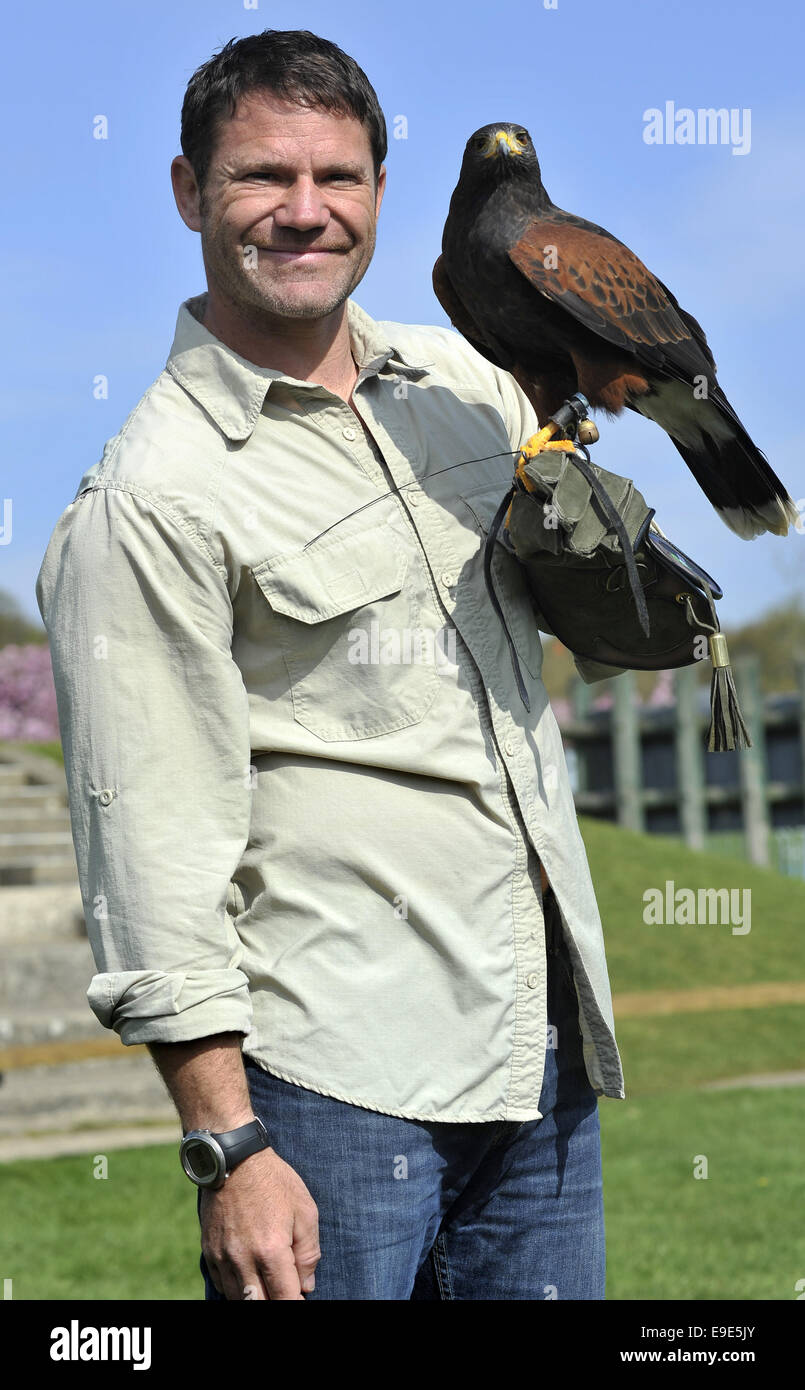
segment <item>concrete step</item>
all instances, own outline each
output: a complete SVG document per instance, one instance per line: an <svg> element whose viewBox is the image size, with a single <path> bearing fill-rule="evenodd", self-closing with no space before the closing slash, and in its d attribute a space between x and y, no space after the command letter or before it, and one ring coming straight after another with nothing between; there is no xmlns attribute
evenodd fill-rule
<svg viewBox="0 0 805 1390"><path fill-rule="evenodd" d="M0 864L0 888L5 886L51 884L69 884L77 882L77 870L74 852L70 857L30 856L10 864Z"/></svg>
<svg viewBox="0 0 805 1390"><path fill-rule="evenodd" d="M75 872L72 884L6 886L0 890L0 953L7 945L27 943L38 948L42 941L87 939L82 899Z"/></svg>
<svg viewBox="0 0 805 1390"><path fill-rule="evenodd" d="M35 814L39 811L47 812L53 809L64 809L69 811L65 794L60 787L40 784L24 784L3 788L0 794L0 806L9 813L15 808L21 811L30 810L31 814Z"/></svg>
<svg viewBox="0 0 805 1390"><path fill-rule="evenodd" d="M52 830L42 831L31 829L20 829L13 832L0 831L0 864L12 864L19 858L27 858L32 854L43 857L63 856L66 848L73 845L72 836L70 830Z"/></svg>
<svg viewBox="0 0 805 1390"><path fill-rule="evenodd" d="M177 1151L181 1128L174 1106L150 1057L142 1052L128 1057L122 1049L121 1058L97 1059L58 1066L35 1066L6 1071L0 1084L0 1134L4 1137L55 1131L89 1125L147 1122L175 1123Z"/></svg>
<svg viewBox="0 0 805 1390"><path fill-rule="evenodd" d="M5 788L23 784L27 779L25 770L21 764L1 762L0 765L0 795L5 789Z"/></svg>
<svg viewBox="0 0 805 1390"><path fill-rule="evenodd" d="M24 749L17 743L6 741L0 741L0 786L5 785L12 787L20 782L62 788L66 793L66 779L63 764L43 754L38 754Z"/></svg>
<svg viewBox="0 0 805 1390"><path fill-rule="evenodd" d="M44 755L29 751L11 741L0 741L0 888L65 884L78 885L70 821L66 781L63 765Z"/></svg>
<svg viewBox="0 0 805 1390"><path fill-rule="evenodd" d="M125 1048L115 1033L99 1024L86 1001L86 990L96 968L87 937L74 853L63 767L49 759L0 741L0 1101L0 1138L7 1148L28 1137L80 1132L84 1127L167 1124L178 1141L181 1131L176 1111L146 1050Z"/></svg>
<svg viewBox="0 0 805 1390"><path fill-rule="evenodd" d="M76 1044L76 1053L81 1054L81 1044L91 1042L104 1045L104 1051L112 1051L118 1046L123 1047L115 1033L100 1024L85 999L85 984L83 1005L75 996L54 1000L50 1007L8 1007L7 1003L0 1002L0 1071L5 1066L15 1069L25 1063L25 1058L17 1054L17 1049L50 1048L57 1044L62 1046L64 1055L70 1056L70 1045ZM10 1060L10 1049L16 1050Z"/></svg>
<svg viewBox="0 0 805 1390"><path fill-rule="evenodd" d="M35 1008L39 1011L60 1012L66 1008L84 1007L86 991L92 977L96 972L89 941L85 939L54 941L43 940L35 945L29 942L7 944L3 951L3 969L0 978L0 1009L4 1012L17 1008Z"/></svg>
<svg viewBox="0 0 805 1390"><path fill-rule="evenodd" d="M181 1133L176 1119L172 1124L143 1122L123 1123L112 1127L102 1119L79 1129L0 1137L0 1163L66 1156L89 1155L94 1166L96 1154L106 1155L122 1148L140 1148L154 1145L179 1144Z"/></svg>
<svg viewBox="0 0 805 1390"><path fill-rule="evenodd" d="M22 787L26 780L24 769L12 763L0 763L0 797L7 787Z"/></svg>
<svg viewBox="0 0 805 1390"><path fill-rule="evenodd" d="M49 798L34 803L27 801L10 804L7 799L0 800L0 836L15 833L27 834L29 830L44 831L71 831L70 818L68 809L58 804L55 798Z"/></svg>

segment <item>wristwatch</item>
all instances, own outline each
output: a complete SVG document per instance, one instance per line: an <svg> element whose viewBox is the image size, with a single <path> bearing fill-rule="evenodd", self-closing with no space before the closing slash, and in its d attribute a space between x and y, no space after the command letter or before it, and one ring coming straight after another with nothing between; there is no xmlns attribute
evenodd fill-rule
<svg viewBox="0 0 805 1390"><path fill-rule="evenodd" d="M180 1147L180 1161L187 1176L199 1187L216 1189L222 1187L230 1173L246 1158L270 1145L269 1137L261 1120L256 1117L251 1121L229 1132L215 1133L209 1130L191 1130L184 1135Z"/></svg>

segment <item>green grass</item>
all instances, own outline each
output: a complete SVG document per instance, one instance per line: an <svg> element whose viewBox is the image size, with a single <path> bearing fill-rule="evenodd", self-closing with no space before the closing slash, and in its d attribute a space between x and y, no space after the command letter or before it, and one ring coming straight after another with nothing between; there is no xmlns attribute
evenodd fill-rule
<svg viewBox="0 0 805 1390"><path fill-rule="evenodd" d="M627 1099L698 1086L703 1082L766 1073L805 1070L805 1005L776 1006L749 1010L733 1010L616 1020L616 1035L623 1066ZM612 1101L617 1109L624 1102Z"/></svg>
<svg viewBox="0 0 805 1390"><path fill-rule="evenodd" d="M630 1102L605 1101L600 1104L607 1241L607 1299L612 1300L795 1300L795 1281L805 1276L805 1228L798 1218L805 1196L800 1156L805 1149L805 1109L799 1087L701 1094L674 1092ZM109 1153L109 1178L95 1180L91 1155L3 1165L0 1197L3 1278L12 1277L15 1300L194 1300L203 1298L194 1194L179 1167L171 1145ZM694 1160L702 1154L708 1159L708 1178L694 1178Z"/></svg>
<svg viewBox="0 0 805 1390"><path fill-rule="evenodd" d="M805 1106L801 1087L702 1092L694 1089L706 1080L805 1068L805 1006L785 1006L621 1020L616 1027L626 1078L627 1101L600 1100L608 1258L607 1299L795 1300L795 1282L805 1277L804 1183L801 1156L805 1149ZM581 823L601 912L613 993L805 979L805 883L710 853L697 854L676 840L635 834L586 819ZM180 1170L174 1145L110 1152L108 1179L94 1179L91 1156L15 1162L0 1168L0 1276L13 1279L13 1297L20 1299L200 1299L203 1295L194 1191ZM729 926L648 926L642 921L644 889L663 886L668 877L679 887L747 887L752 889L752 929L746 936L732 936ZM708 1179L693 1178L694 1157L704 1154L710 1163Z"/></svg>
<svg viewBox="0 0 805 1390"><path fill-rule="evenodd" d="M107 1179L93 1177L93 1154L3 1164L0 1176L0 1277L13 1279L13 1299L52 1300L182 1300L203 1298L203 1282L198 1267L200 1250L195 1193L179 1165L176 1145L110 1151Z"/></svg>
<svg viewBox="0 0 805 1390"><path fill-rule="evenodd" d="M607 1242L607 1298L613 1300L796 1300L795 1283L805 1277L805 1227L801 1219L805 1195L801 1156L805 1148L805 1109L801 1087L691 1094L675 1093L631 1103L605 1101L600 1105ZM708 1178L693 1177L696 1155L707 1157Z"/></svg>
<svg viewBox="0 0 805 1390"><path fill-rule="evenodd" d="M45 742L32 742L20 741L19 746L24 750L41 754L50 758L59 763L63 764L63 748L60 740Z"/></svg>
<svg viewBox="0 0 805 1390"><path fill-rule="evenodd" d="M767 981L805 980L805 882L725 856L691 850L676 838L641 834L587 818L579 818L602 920L612 992L676 989ZM657 887L664 893L666 880L673 880L677 888L751 889L751 930L744 935L733 935L730 924L645 924L643 893Z"/></svg>

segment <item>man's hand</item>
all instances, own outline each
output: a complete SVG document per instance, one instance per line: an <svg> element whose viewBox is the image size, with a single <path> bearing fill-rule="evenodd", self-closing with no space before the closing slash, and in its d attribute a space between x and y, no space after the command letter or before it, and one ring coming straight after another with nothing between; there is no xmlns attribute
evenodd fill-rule
<svg viewBox="0 0 805 1390"><path fill-rule="evenodd" d="M202 1250L214 1285L229 1300L300 1300L314 1288L314 1272L320 1258L317 1207L302 1179L272 1148L265 1148L237 1165L220 1189L203 1189L201 1199Z"/></svg>
<svg viewBox="0 0 805 1390"><path fill-rule="evenodd" d="M227 1300L260 1299L302 1299L313 1287L313 1274L320 1257L317 1207L302 1179L272 1148L264 1148L238 1164L220 1189L202 1189L199 1213L202 1231L202 1249L214 1286ZM230 1032L185 1042L149 1044L149 1049L180 1114L184 1134L195 1128L227 1133L252 1119L254 1114L241 1054L242 1035ZM270 1115L263 1118L270 1132Z"/></svg>

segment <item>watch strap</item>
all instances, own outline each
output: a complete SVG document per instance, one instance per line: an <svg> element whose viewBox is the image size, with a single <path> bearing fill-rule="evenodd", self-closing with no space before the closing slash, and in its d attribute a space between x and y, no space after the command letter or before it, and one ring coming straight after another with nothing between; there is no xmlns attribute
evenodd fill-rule
<svg viewBox="0 0 805 1390"><path fill-rule="evenodd" d="M261 1121L257 1118L233 1130L222 1133L212 1133L211 1137L217 1141L225 1155L227 1172L229 1172L247 1157L269 1145L268 1135Z"/></svg>

